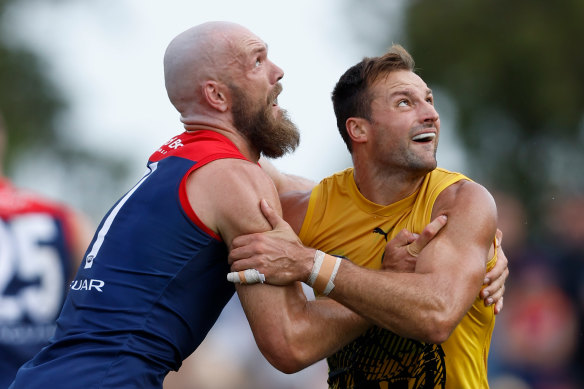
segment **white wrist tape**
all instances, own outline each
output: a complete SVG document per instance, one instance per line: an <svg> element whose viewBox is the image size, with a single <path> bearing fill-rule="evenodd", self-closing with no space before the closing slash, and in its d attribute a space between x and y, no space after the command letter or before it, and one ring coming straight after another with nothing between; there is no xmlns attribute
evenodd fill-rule
<svg viewBox="0 0 584 389"><path fill-rule="evenodd" d="M314 262L311 273L307 282L309 286L313 287L320 270L321 267L325 256L325 253L319 250L316 250L314 258Z"/></svg>
<svg viewBox="0 0 584 389"><path fill-rule="evenodd" d="M315 254L313 267L307 283L319 294L328 295L333 289L335 285L333 281L336 277L342 259L338 257L336 258L326 254L318 249Z"/></svg>
<svg viewBox="0 0 584 389"><path fill-rule="evenodd" d="M229 282L236 283L246 284L265 283L265 276L256 269L248 269L244 271L235 272L231 272L227 274L227 279Z"/></svg>

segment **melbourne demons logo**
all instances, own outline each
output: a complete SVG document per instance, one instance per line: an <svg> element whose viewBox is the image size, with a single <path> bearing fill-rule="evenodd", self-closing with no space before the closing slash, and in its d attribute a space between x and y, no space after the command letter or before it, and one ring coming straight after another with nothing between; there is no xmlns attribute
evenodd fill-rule
<svg viewBox="0 0 584 389"><path fill-rule="evenodd" d="M181 139L178 137L174 137L170 139L170 140L163 144L163 146L156 151L162 154L166 154L168 149L176 150L177 149L184 146Z"/></svg>

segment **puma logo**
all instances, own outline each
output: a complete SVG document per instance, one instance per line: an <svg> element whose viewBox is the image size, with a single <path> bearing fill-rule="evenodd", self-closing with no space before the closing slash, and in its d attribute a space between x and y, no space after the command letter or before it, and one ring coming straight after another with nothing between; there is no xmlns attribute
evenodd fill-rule
<svg viewBox="0 0 584 389"><path fill-rule="evenodd" d="M383 235L386 242L388 241L388 235L393 231L394 227L390 228L387 232L385 232L379 227L377 227L371 232L376 233L382 235Z"/></svg>
<svg viewBox="0 0 584 389"><path fill-rule="evenodd" d="M372 232L383 236L386 242L388 242L388 235L393 231L394 227L391 227L387 232L383 231L383 229L379 227L376 227ZM381 263L383 263L384 256L385 254L385 250L384 250L381 257Z"/></svg>

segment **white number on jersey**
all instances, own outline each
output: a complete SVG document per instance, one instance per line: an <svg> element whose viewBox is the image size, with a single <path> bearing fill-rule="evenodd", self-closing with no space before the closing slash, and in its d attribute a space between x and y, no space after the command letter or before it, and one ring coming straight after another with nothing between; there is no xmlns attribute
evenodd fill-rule
<svg viewBox="0 0 584 389"><path fill-rule="evenodd" d="M54 246L40 244L55 239L58 232L54 219L50 215L42 214L26 214L18 216L7 222L0 220L0 322L7 323L17 322L26 314L33 322L42 323L53 321L61 307L63 290L65 285L63 264L59 258L59 252ZM23 286L16 294L6 295L6 288L15 279L29 286Z"/></svg>
<svg viewBox="0 0 584 389"><path fill-rule="evenodd" d="M90 251L86 257L84 268L87 269L92 267L95 259L104 241L105 237L109 230L115 218L123 206L132 195L157 168L158 162L156 162L149 165L149 168L141 179L118 203L112 210L103 224L101 229L97 232L97 237Z"/></svg>

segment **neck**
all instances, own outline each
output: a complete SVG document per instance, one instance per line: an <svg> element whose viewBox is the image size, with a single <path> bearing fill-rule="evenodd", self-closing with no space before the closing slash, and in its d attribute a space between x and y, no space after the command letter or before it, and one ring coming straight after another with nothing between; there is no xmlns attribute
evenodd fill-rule
<svg viewBox="0 0 584 389"><path fill-rule="evenodd" d="M365 198L374 203L385 206L401 200L411 195L419 188L427 172L417 172L413 173L402 168L381 168L377 167L367 159L361 160L353 157L354 169L354 176L355 182L360 192Z"/></svg>
<svg viewBox="0 0 584 389"><path fill-rule="evenodd" d="M225 125L222 123L191 122L187 123L183 121L185 130L188 132L192 132L202 130L210 130L219 133L228 138L247 159L255 163L257 163L260 157L259 153L249 142L244 136L231 125Z"/></svg>

